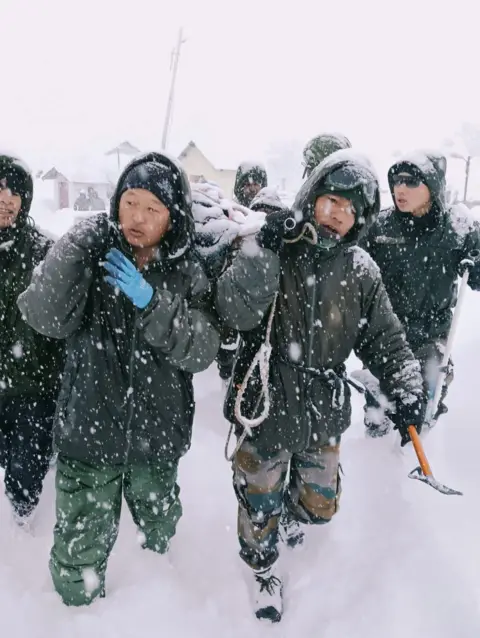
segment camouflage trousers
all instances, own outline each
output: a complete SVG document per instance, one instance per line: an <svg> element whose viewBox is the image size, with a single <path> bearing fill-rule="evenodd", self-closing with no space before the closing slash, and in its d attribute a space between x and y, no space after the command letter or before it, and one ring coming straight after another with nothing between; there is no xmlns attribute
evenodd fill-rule
<svg viewBox="0 0 480 638"><path fill-rule="evenodd" d="M238 532L241 558L253 569L266 568L278 559L278 530L280 515L284 512L298 522L308 524L323 524L329 522L338 509L341 490L339 472L339 456L340 448L339 440L336 444L307 450L299 454L292 454L282 450L272 458L264 459L252 444L245 442L235 456L233 463L233 482L239 506L238 513Z"/></svg>
<svg viewBox="0 0 480 638"><path fill-rule="evenodd" d="M182 512L177 482L177 462L151 465L127 466L95 466L59 455L57 462L56 485L56 523L54 531L54 543L51 551L50 570L55 588L67 605L87 605L104 593L105 574L109 555L117 538L123 495L141 536L143 547L159 553L165 553Z"/></svg>

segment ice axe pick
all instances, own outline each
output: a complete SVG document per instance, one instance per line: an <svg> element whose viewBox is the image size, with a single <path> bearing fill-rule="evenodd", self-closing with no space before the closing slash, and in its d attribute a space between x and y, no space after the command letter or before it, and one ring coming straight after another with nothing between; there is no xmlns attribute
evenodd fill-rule
<svg viewBox="0 0 480 638"><path fill-rule="evenodd" d="M441 493L448 495L463 495L462 492L452 489L442 484L435 479L424 451L422 443L415 427L412 424L408 429L409 434L417 456L420 466L416 468L409 473L409 478L419 480L429 485Z"/></svg>

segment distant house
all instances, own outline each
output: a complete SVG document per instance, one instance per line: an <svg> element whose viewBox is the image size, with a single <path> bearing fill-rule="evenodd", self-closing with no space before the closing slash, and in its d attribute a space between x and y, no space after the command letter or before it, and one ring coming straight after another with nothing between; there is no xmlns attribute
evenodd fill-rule
<svg viewBox="0 0 480 638"><path fill-rule="evenodd" d="M52 194L49 199L53 200L53 210L73 208L76 200L82 191L88 194L89 188L93 189L108 209L109 201L120 173L131 158L140 152L138 148L126 140L103 156L72 158L59 162L41 175L41 180L53 182L53 188L49 189Z"/></svg>
<svg viewBox="0 0 480 638"><path fill-rule="evenodd" d="M178 158L188 175L190 181L195 182L202 181L202 179L215 182L223 191L227 197L232 197L236 174L236 170L224 169L216 168L199 149L192 140L180 154Z"/></svg>
<svg viewBox="0 0 480 638"><path fill-rule="evenodd" d="M124 141L116 147L112 149L105 154L107 156L115 156L117 160L117 167L119 172L125 164L121 158L123 157L127 157L127 160L140 153L140 149L136 147L129 142L128 141Z"/></svg>
<svg viewBox="0 0 480 638"><path fill-rule="evenodd" d="M42 181L52 180L54 184L53 193L53 201L55 210L66 208L73 208L75 202L82 190L88 193L88 188L93 188L104 202L106 207L108 207L109 200L113 192L116 176L104 169L91 167L84 165L78 168L67 168L62 165L57 168L56 166L51 167L42 177Z"/></svg>

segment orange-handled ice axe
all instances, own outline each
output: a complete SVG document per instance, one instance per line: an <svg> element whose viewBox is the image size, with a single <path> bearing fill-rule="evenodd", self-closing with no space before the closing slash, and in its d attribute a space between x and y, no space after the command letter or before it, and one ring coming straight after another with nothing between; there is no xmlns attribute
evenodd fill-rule
<svg viewBox="0 0 480 638"><path fill-rule="evenodd" d="M422 443L415 427L412 425L407 428L418 459L420 466L416 468L409 473L409 478L416 479L426 483L441 493L448 495L463 495L463 493L452 489L438 482L434 477L423 447Z"/></svg>

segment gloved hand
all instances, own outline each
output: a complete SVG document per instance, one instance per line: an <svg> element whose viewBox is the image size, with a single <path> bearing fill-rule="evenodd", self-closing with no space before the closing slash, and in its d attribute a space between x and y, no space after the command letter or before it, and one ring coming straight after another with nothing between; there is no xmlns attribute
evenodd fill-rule
<svg viewBox="0 0 480 638"><path fill-rule="evenodd" d="M422 395L415 398L412 395L412 403L406 403L401 400L397 400L396 405L396 412L394 418L395 423L394 428L398 430L401 437L401 448L411 441L408 431L408 427L413 425L420 435L424 421L428 399L424 392Z"/></svg>
<svg viewBox="0 0 480 638"><path fill-rule="evenodd" d="M105 280L114 287L118 287L132 302L138 309L144 309L152 299L154 291L151 285L145 280L143 276L124 254L114 248L107 253L104 267L110 275L105 276Z"/></svg>
<svg viewBox="0 0 480 638"><path fill-rule="evenodd" d="M466 270L471 270L475 265L479 263L480 259L480 251L475 249L468 254L467 257L460 262L458 270L460 276L463 276Z"/></svg>
<svg viewBox="0 0 480 638"><path fill-rule="evenodd" d="M289 210L281 210L283 211L273 212L268 214L265 223L257 234L256 239L259 246L271 250L276 253L280 251L284 239L294 239L300 232L300 227L295 221L295 216L293 212Z"/></svg>

